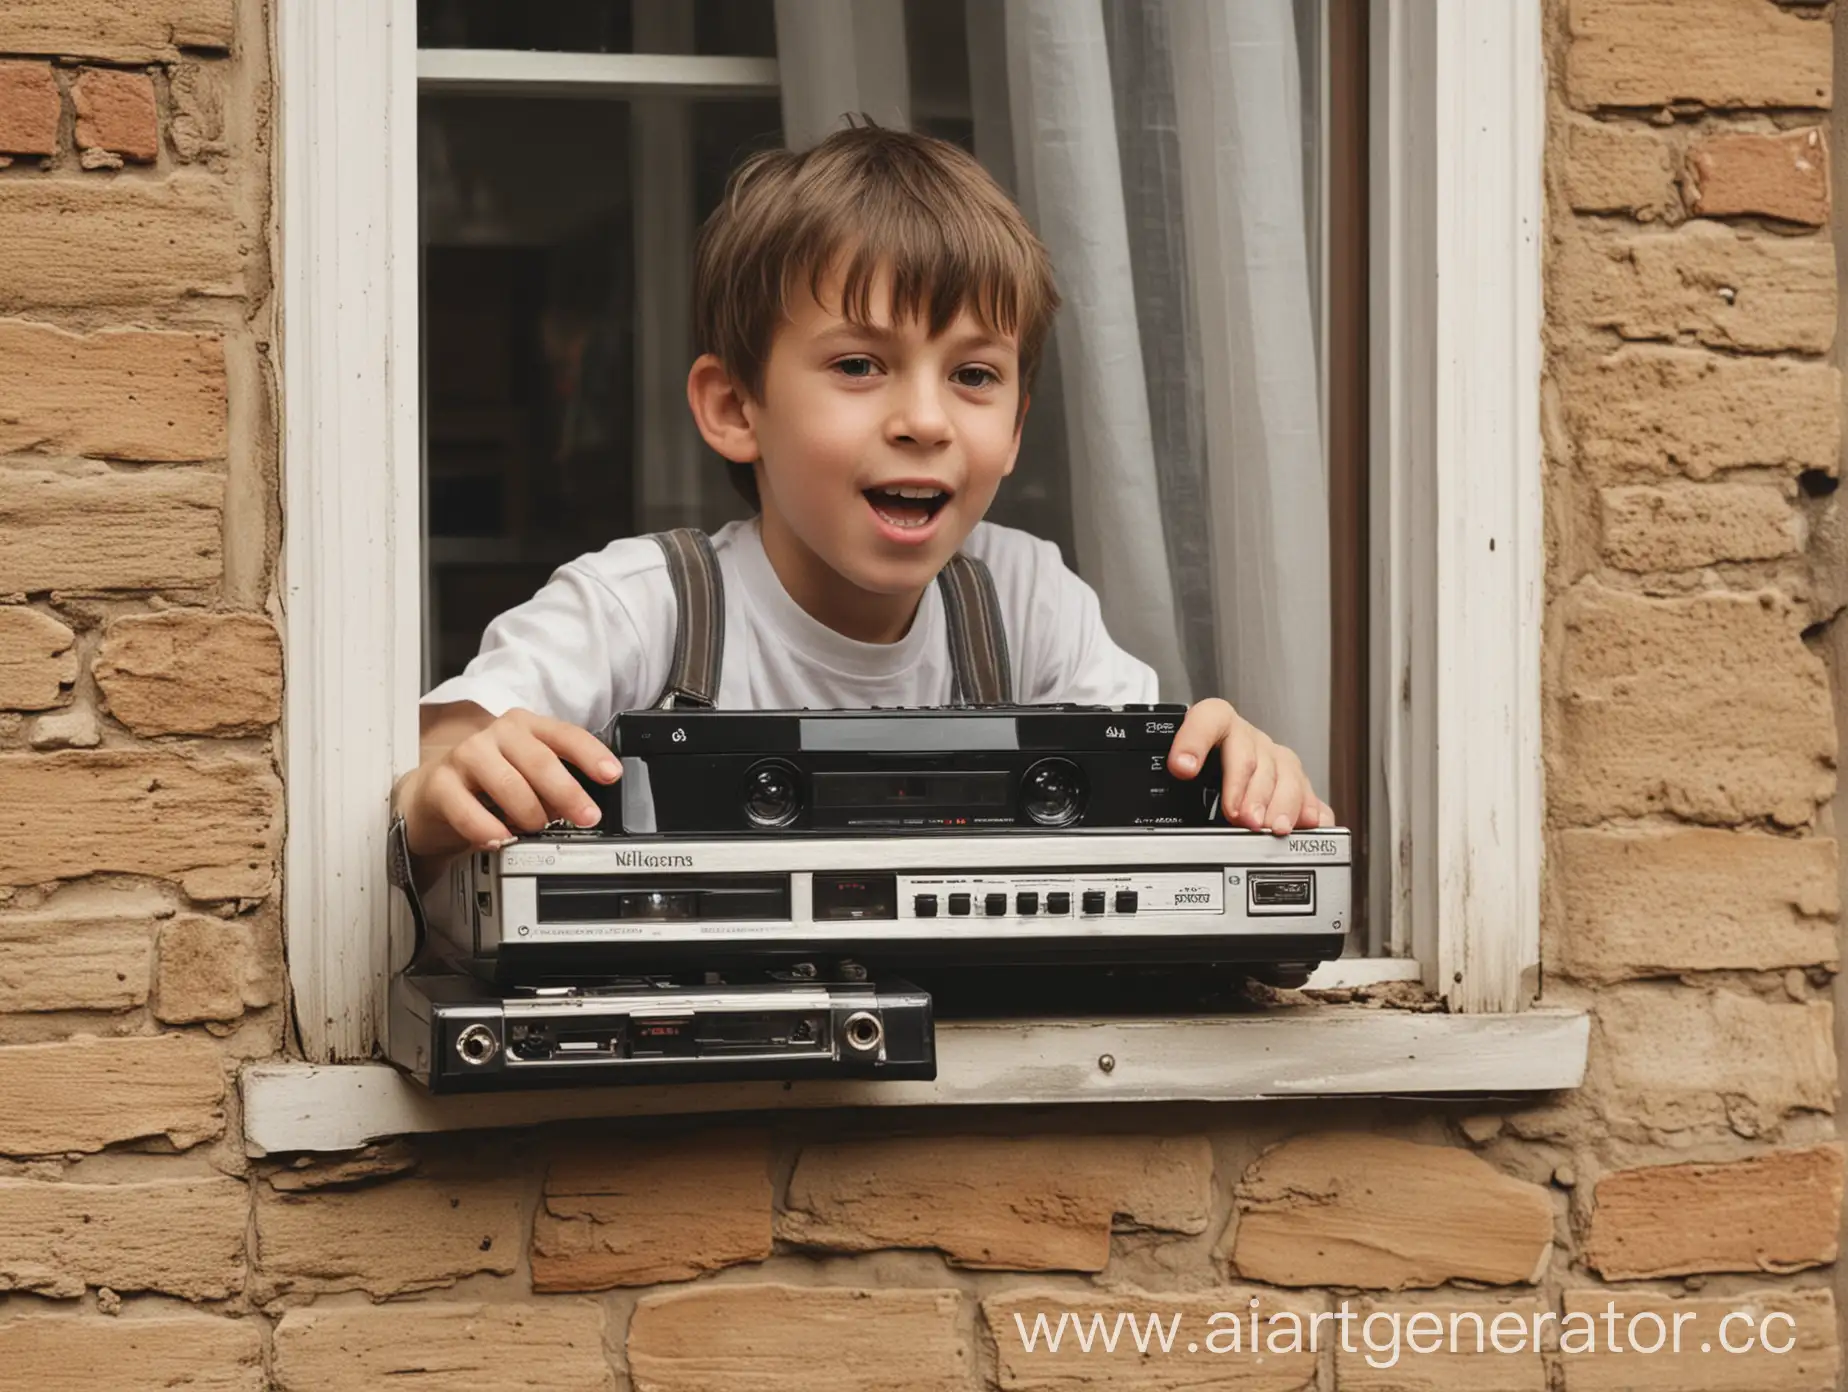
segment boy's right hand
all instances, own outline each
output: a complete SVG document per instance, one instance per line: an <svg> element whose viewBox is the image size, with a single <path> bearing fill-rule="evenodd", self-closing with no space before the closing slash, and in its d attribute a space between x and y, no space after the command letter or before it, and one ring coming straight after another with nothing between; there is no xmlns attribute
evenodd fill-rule
<svg viewBox="0 0 1848 1392"><path fill-rule="evenodd" d="M584 827L595 825L602 813L564 765L566 759L600 783L612 783L620 776L620 765L602 741L579 726L516 708L488 721L449 746L426 746L425 760L399 783L397 805L405 820L409 851L417 858L452 855L467 850L492 850L521 832L536 832L559 818ZM491 799L499 817L481 799Z"/></svg>

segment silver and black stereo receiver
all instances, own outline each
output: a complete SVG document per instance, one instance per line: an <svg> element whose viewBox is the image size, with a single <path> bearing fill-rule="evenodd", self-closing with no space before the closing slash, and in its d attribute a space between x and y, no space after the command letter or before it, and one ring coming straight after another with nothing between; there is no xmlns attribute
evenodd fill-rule
<svg viewBox="0 0 1848 1392"><path fill-rule="evenodd" d="M436 923L452 955L500 982L530 984L604 972L759 968L848 960L878 973L979 966L1132 963L1314 965L1340 955L1351 915L1350 834L1338 828L1280 836L1218 827L1022 834L969 832L955 839L917 836L629 837L562 831L542 833L455 862Z"/></svg>
<svg viewBox="0 0 1848 1392"><path fill-rule="evenodd" d="M904 983L802 982L685 985L644 978L586 979L565 985L497 990L466 974L403 972L392 981L389 1050L393 1062L437 1094L668 1082L830 1079L931 1080L936 1074L931 996Z"/></svg>
<svg viewBox="0 0 1848 1392"><path fill-rule="evenodd" d="M973 706L892 710L741 711L700 709L649 710L619 714L607 736L624 769L620 781L610 787L579 778L604 812L600 826L611 833L681 836L894 834L1202 826L1214 823L1220 781L1216 752L1194 781L1170 774L1165 761L1187 707L1171 706Z"/></svg>

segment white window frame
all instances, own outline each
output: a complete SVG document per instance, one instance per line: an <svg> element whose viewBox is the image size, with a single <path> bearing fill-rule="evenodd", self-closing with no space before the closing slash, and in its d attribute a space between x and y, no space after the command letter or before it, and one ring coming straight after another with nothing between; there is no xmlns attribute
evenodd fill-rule
<svg viewBox="0 0 1848 1392"><path fill-rule="evenodd" d="M1540 276L1545 73L1539 0L1371 0L1374 548L1373 894L1392 909L1378 958L1341 963L1355 980L1418 974L1449 1000L1451 1015L1271 1021L1294 1041L1301 1068L1231 1067L1227 1054L1274 1048L1249 1036L1265 1019L1170 1024L1171 1035L1131 1034L1149 1054L1138 1075L1022 1090L988 1035L939 1030L943 1075L932 1085L884 1085L864 1102L1037 1102L1122 1097L1253 1097L1320 1093L1574 1086L1582 1075L1587 1024L1580 1013L1534 1009L1539 959L1541 573ZM390 782L416 762L423 586L418 348L417 51L414 0L280 0L278 18L287 678L285 907L289 970L306 1064L260 1064L246 1071L247 1140L253 1151L330 1146L356 1134L688 1105L673 1092L435 1105L385 1065L335 1063L372 1057L383 1023L391 905L382 847ZM423 73L450 86L507 81L509 63L527 66L526 81L635 97L763 80L766 60L657 55L497 56L427 54ZM1099 1021L1064 1027L1019 1026L1007 1039L1046 1064L1050 1047L1094 1060L1126 1027ZM776 0L779 23L849 24L849 0ZM892 25L887 13L839 41L865 49ZM827 1105L840 1089L815 1085L794 1105ZM785 99L788 120L811 114Z"/></svg>

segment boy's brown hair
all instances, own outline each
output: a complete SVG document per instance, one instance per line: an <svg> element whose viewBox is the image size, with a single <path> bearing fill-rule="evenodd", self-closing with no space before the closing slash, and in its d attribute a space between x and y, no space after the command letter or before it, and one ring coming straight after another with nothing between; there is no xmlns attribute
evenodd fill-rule
<svg viewBox="0 0 1848 1392"><path fill-rule="evenodd" d="M693 303L695 353L713 353L750 398L761 401L770 347L792 292L803 285L819 299L823 278L845 256L841 312L856 326L870 322L872 285L881 269L890 269L895 318L923 317L932 336L944 331L965 308L989 331L1018 336L1022 410L1059 299L1049 256L1015 204L968 152L944 140L864 123L835 132L805 153L779 149L754 154L732 173L724 196L701 230L695 257ZM752 465L730 463L732 484L756 510L760 505Z"/></svg>

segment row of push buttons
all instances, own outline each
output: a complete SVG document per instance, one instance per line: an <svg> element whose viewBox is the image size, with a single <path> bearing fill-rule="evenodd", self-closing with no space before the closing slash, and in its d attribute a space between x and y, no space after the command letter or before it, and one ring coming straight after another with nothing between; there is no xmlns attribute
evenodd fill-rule
<svg viewBox="0 0 1848 1392"><path fill-rule="evenodd" d="M1044 895L1044 914L1061 917L1072 912L1072 894L1055 890ZM1014 897L1014 911L1017 916L1033 916L1041 913L1041 895L1033 891L1020 891ZM947 912L952 916L968 916L975 912L974 895L966 891L947 895ZM1081 896L1081 914L1104 915L1109 898L1104 890L1087 890ZM1008 912L1008 895L1004 892L988 892L982 896L981 913L987 916L1002 916ZM939 895L923 893L914 897L914 915L923 918L938 916ZM1134 914L1138 906L1138 891L1126 889L1115 891L1114 908L1118 914Z"/></svg>

